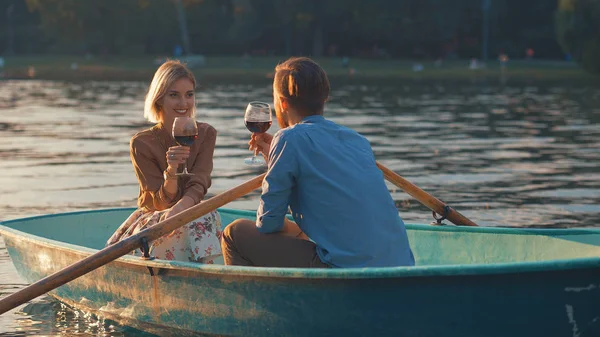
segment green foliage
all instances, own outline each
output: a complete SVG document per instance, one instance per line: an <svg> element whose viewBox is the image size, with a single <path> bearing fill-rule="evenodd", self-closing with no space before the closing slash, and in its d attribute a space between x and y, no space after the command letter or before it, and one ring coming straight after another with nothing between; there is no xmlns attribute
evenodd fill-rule
<svg viewBox="0 0 600 337"><path fill-rule="evenodd" d="M344 56L370 58L401 58L424 59L481 57L483 19L480 0L181 0L185 13L191 52L209 55L281 55ZM7 31L7 25L0 24L0 54L12 34L15 38L14 48L17 53L35 52L108 55L170 55L176 45L183 45L175 0L6 0L0 2L0 15L6 11L6 4L13 3L18 4L14 18L14 34ZM490 15L489 55L493 58L502 51L508 54L511 59L523 57L527 48L535 48L537 58L562 58L562 51L557 42L554 30L554 14L557 3L550 0L493 0ZM557 35L564 48L573 39L563 37L578 31L571 27L572 18L559 19L557 13L556 24L570 28ZM593 44L585 50L593 50Z"/></svg>
<svg viewBox="0 0 600 337"><path fill-rule="evenodd" d="M176 21L172 19L175 15L175 10L174 6L162 1L113 0L93 1L65 0L27 0L29 9L40 14L40 24L45 34L54 39L57 44L53 46L54 52L87 52L101 54L137 54L144 53L146 44L153 44L147 40L150 35L171 30L177 33ZM164 27L160 31L156 30L157 25Z"/></svg>
<svg viewBox="0 0 600 337"><path fill-rule="evenodd" d="M561 0L555 17L557 40L565 52L571 54L574 59L586 70L595 74L600 74L600 20L600 2L593 0Z"/></svg>

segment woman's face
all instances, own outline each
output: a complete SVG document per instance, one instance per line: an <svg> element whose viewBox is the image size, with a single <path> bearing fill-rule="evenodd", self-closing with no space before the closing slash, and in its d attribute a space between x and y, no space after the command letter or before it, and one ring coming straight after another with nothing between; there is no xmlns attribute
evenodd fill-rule
<svg viewBox="0 0 600 337"><path fill-rule="evenodd" d="M159 102L161 109L161 119L164 124L171 125L176 117L191 117L193 113L195 104L195 96L193 82L187 78L180 78L171 85L167 90L163 98Z"/></svg>

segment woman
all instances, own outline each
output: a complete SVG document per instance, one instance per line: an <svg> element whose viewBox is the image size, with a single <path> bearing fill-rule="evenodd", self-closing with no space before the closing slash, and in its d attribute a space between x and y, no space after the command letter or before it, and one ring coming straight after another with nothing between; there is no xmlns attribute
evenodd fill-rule
<svg viewBox="0 0 600 337"><path fill-rule="evenodd" d="M196 81L191 71L178 61L168 61L157 69L145 99L144 117L156 125L151 128L140 132L133 136L130 143L130 155L139 184L138 208L119 228L108 241L109 245L179 213L201 202L211 184L211 174L213 166L213 156L216 140L216 129L206 123L198 123L198 137L191 147L178 146L171 134L174 118L195 115L195 93ZM211 263L213 258L220 255L221 220L218 213L214 211L195 220L152 242L150 249L150 254L160 259ZM176 175L180 168L186 161L190 175Z"/></svg>

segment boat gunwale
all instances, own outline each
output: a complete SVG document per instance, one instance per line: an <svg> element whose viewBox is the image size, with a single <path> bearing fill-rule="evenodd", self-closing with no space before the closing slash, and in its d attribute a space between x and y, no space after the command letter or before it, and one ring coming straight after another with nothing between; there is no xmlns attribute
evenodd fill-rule
<svg viewBox="0 0 600 337"><path fill-rule="evenodd" d="M214 264L202 264L190 262L159 260L144 260L132 255L125 255L113 261L139 266L194 272L202 274L275 278L328 279L356 279L397 278L443 276L475 276L496 274L561 271L566 270L600 268L600 257L594 257L518 262L435 265L402 267L335 268L327 269L229 266ZM135 208L107 208L99 209L68 212L40 215L8 220L0 222L0 235L30 242L46 247L88 256L100 251L100 250L50 239L21 231L4 225L11 223L37 219L91 213L127 210L131 210ZM565 235L600 234L600 229L554 229L481 227L435 226L419 224L406 224L407 229L426 231L471 232L496 234L531 235L558 234ZM249 211L229 209L223 209L230 213L241 215L247 215Z"/></svg>

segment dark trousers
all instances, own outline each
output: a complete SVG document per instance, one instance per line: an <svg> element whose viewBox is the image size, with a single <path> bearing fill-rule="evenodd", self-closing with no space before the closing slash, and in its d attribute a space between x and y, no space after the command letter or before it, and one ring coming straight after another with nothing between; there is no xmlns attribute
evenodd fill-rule
<svg viewBox="0 0 600 337"><path fill-rule="evenodd" d="M225 265L272 267L324 268L330 267L321 261L316 252L316 246L313 242L298 238L275 233L269 234L260 233L257 229L254 221L243 219L239 219L227 226L223 232L221 244Z"/></svg>

